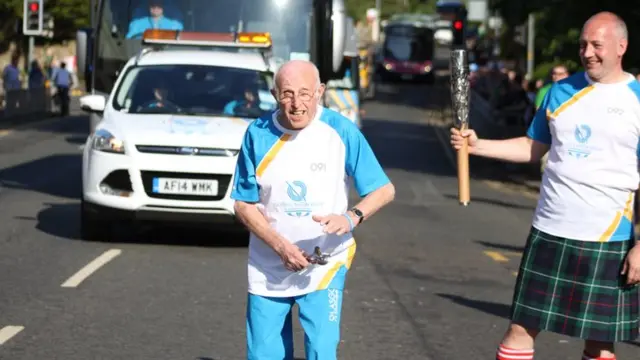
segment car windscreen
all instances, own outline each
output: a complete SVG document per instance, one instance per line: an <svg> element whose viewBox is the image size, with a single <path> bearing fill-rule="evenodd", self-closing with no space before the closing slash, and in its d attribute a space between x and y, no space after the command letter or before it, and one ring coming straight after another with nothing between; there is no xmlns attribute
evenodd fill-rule
<svg viewBox="0 0 640 360"><path fill-rule="evenodd" d="M384 31L386 34L383 49L383 55L385 59L403 61L417 61L419 62L433 60L434 44L433 31L429 29L425 29L408 26L395 26Z"/></svg>
<svg viewBox="0 0 640 360"><path fill-rule="evenodd" d="M272 82L272 74L246 69L201 65L153 65L131 67L124 76L114 97L113 106L117 110L135 114L181 114L213 116L229 116L247 118L256 118L274 109L276 104L270 93Z"/></svg>

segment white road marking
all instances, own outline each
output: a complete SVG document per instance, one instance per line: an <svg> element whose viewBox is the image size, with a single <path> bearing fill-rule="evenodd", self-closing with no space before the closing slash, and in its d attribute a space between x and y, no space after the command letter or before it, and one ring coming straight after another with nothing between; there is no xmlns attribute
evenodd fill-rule
<svg viewBox="0 0 640 360"><path fill-rule="evenodd" d="M83 281L100 268L106 264L114 258L121 254L122 251L119 249L110 249L99 256L91 262L81 269L62 284L61 287L76 287Z"/></svg>
<svg viewBox="0 0 640 360"><path fill-rule="evenodd" d="M4 328L0 329L0 345L2 345L5 343L24 329L24 327L22 326L5 326Z"/></svg>

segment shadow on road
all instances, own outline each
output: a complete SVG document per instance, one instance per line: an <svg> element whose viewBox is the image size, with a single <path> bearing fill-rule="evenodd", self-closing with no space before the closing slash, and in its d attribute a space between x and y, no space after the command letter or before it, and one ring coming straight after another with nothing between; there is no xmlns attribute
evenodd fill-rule
<svg viewBox="0 0 640 360"><path fill-rule="evenodd" d="M486 248L490 248L496 250L506 251L511 252L523 252L524 250L524 246L515 246L495 243L491 242L476 240L474 240L474 242L481 245Z"/></svg>
<svg viewBox="0 0 640 360"><path fill-rule="evenodd" d="M60 154L49 156L15 166L0 170L0 187L11 189L27 190L63 198L72 199L79 199L81 195L81 154ZM52 178L61 178L65 179L62 181L58 179L52 180Z"/></svg>
<svg viewBox="0 0 640 360"><path fill-rule="evenodd" d="M115 223L113 230L114 243L180 246L209 247L246 247L248 243L248 234L239 228L232 231L228 229L218 229L206 226L201 227L166 224L139 224L135 226L127 222ZM36 229L53 236L60 238L72 240L82 240L80 234L80 203L59 203L49 203L36 215Z"/></svg>
<svg viewBox="0 0 640 360"><path fill-rule="evenodd" d="M466 297L455 295L438 293L437 296L447 299L456 304L484 312L491 315L497 316L504 319L509 319L511 305L472 299ZM629 341L623 343L634 346L640 347L640 341Z"/></svg>
<svg viewBox="0 0 640 360"><path fill-rule="evenodd" d="M67 136L65 140L69 143L78 145L85 144L87 140L88 135L86 134L72 134L74 135Z"/></svg>
<svg viewBox="0 0 640 360"><path fill-rule="evenodd" d="M496 316L503 318L508 318L509 316L511 306L506 304L501 304L493 302L478 300L471 299L466 297L455 295L438 293L437 296L447 299L454 303L470 308L474 309Z"/></svg>
<svg viewBox="0 0 640 360"><path fill-rule="evenodd" d="M74 114L60 119L60 121L51 122L30 128L30 130L34 130L42 132L46 132L62 134L70 134L85 135L89 134L89 117L82 114Z"/></svg>

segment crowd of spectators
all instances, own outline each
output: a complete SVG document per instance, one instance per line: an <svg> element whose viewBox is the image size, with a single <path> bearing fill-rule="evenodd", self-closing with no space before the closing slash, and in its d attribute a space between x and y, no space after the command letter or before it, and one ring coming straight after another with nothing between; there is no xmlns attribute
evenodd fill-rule
<svg viewBox="0 0 640 360"><path fill-rule="evenodd" d="M560 64L556 65L546 79L536 79L530 80L526 79L523 73L506 67L499 62L489 62L484 66L473 66L471 84L474 91L489 103L496 121L506 126L515 126L526 128L531 120L536 110L552 83L568 77L569 73L566 67Z"/></svg>
<svg viewBox="0 0 640 360"><path fill-rule="evenodd" d="M571 74L564 64L556 64L545 79L539 79L527 80L523 73L510 69L499 62L487 62L485 66L472 65L471 87L474 91L489 103L490 107L493 111L494 120L502 125L522 127L525 131L535 112L540 105L545 95L553 83L569 77ZM628 71L640 80L640 69L632 69Z"/></svg>

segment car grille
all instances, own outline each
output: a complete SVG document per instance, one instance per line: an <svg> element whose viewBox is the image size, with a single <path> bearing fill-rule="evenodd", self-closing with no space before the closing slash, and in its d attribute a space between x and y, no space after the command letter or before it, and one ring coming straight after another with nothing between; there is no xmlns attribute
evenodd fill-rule
<svg viewBox="0 0 640 360"><path fill-rule="evenodd" d="M228 189L231 178L231 175L215 174L188 173L172 172L146 171L144 169L141 173L142 180L145 192L149 197L153 198L179 200L196 201L218 201L223 199ZM159 194L153 192L153 179L157 177L161 177L183 179L195 179L218 180L218 195L214 196L185 195L173 194Z"/></svg>
<svg viewBox="0 0 640 360"><path fill-rule="evenodd" d="M162 154L169 155L179 155L202 156L234 157L238 152L238 150L234 150L217 148L207 148L180 146L167 146L145 145L136 145L137 150L142 153Z"/></svg>

